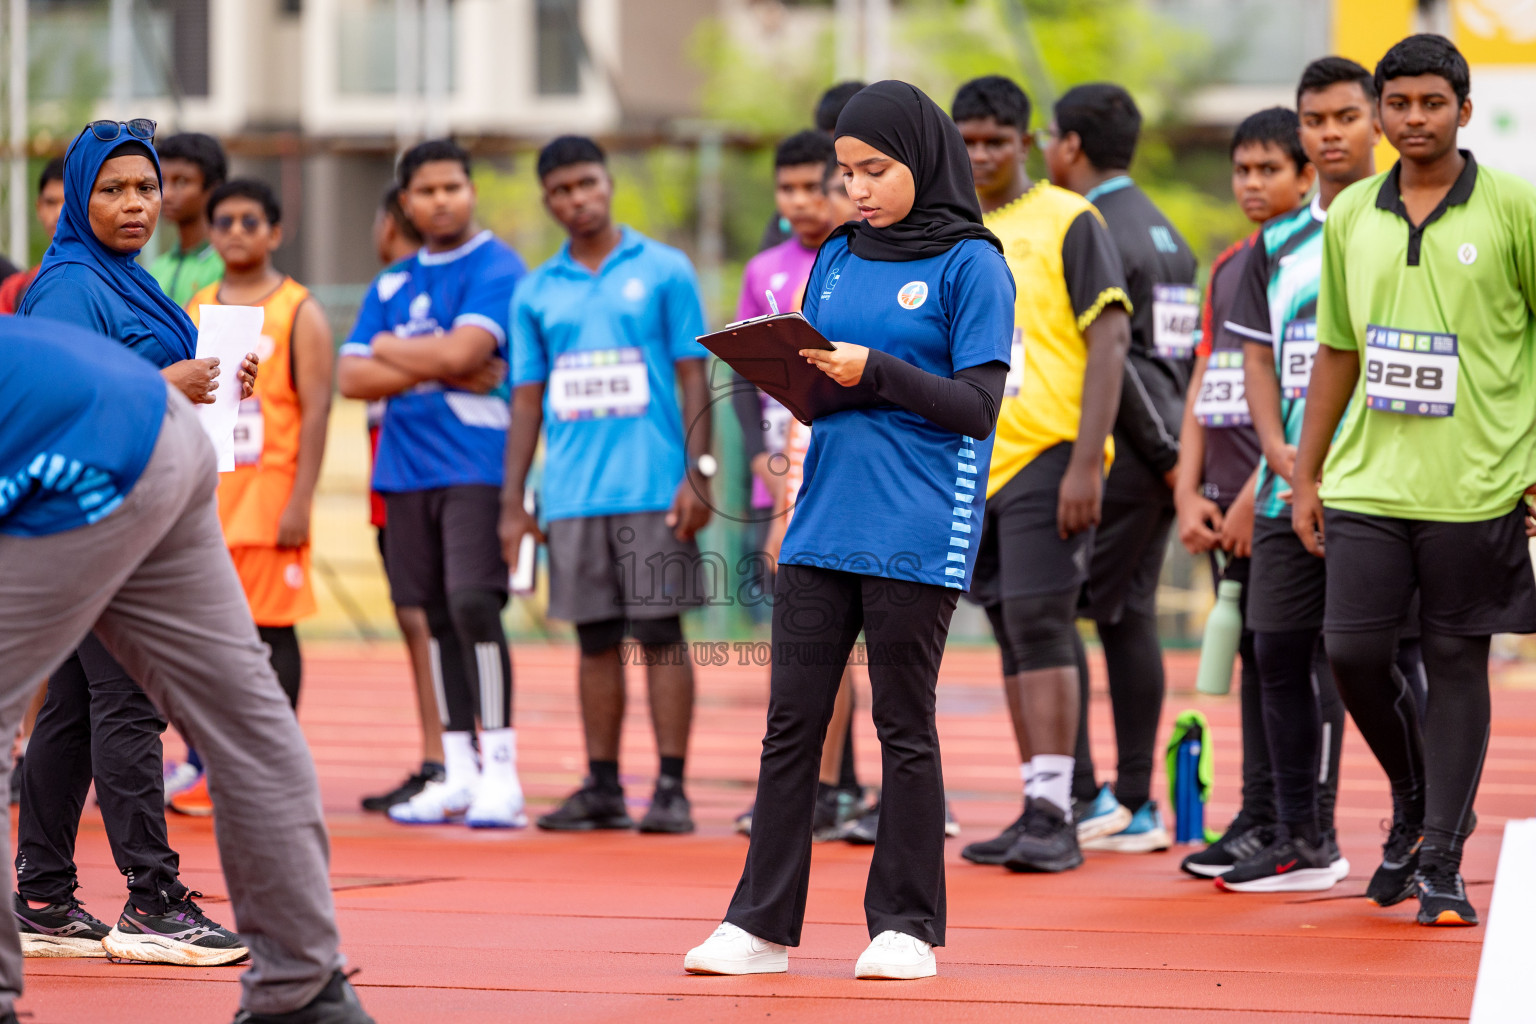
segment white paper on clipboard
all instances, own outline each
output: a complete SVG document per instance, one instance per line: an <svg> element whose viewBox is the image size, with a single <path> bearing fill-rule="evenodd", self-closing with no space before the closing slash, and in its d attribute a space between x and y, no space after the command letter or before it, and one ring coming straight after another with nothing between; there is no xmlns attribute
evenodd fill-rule
<svg viewBox="0 0 1536 1024"><path fill-rule="evenodd" d="M533 534L529 533L523 536L519 544L517 567L510 573L509 586L512 593L525 596L535 592L537 577L537 543ZM526 511L532 516L537 517L537 496L534 490L530 489L525 491L523 504Z"/></svg>
<svg viewBox="0 0 1536 1024"><path fill-rule="evenodd" d="M219 361L218 387L214 392L214 403L196 406L202 424L215 449L220 473L233 471L235 467L234 436L241 397L239 369L246 355L256 351L264 322L264 308L254 306L213 305L204 304L199 308L199 327L196 358L218 357Z"/></svg>

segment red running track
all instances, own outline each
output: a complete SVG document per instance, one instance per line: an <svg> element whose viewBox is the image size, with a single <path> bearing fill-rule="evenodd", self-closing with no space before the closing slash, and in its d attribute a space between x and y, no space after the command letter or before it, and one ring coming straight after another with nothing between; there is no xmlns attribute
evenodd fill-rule
<svg viewBox="0 0 1536 1024"><path fill-rule="evenodd" d="M1001 701L996 652L955 648L946 659L938 697L946 781L965 834L949 844L949 938L937 978L916 982L857 982L851 967L866 942L861 898L869 851L838 844L817 846L804 945L792 957L790 975L739 979L691 977L681 971L682 954L716 926L740 870L745 845L729 823L751 800L765 702L766 670L748 665L700 669L697 726L688 775L700 832L690 837L473 832L457 827L402 827L356 810L359 796L392 785L417 756L413 705L404 660L393 647L310 646L301 718L318 762L334 846L333 879L344 942L366 1004L380 1022L631 1021L653 1012L676 1024L711 1021L930 1021L1131 1022L1465 1020L1470 1008L1483 929L1431 930L1413 924L1414 903L1379 911L1358 898L1377 860L1388 804L1384 779L1353 729L1345 746L1338 822L1353 874L1330 893L1233 896L1177 872L1181 850L1151 855L1089 854L1085 867L1062 876L1017 876L961 861L960 844L991 835L1018 813L1016 757ZM237 1005L239 970L135 967L98 961L32 961L21 1009L33 1024L228 1022ZM1494 732L1465 871L1473 901L1486 914L1502 825L1536 808L1536 671L1515 666L1496 673ZM574 787L585 766L575 705L573 648L526 646L514 650L522 778L536 813ZM1168 715L1197 706L1212 719L1218 782L1209 817L1220 828L1234 812L1238 789L1237 695L1213 699L1193 693L1193 658L1170 654ZM230 923L210 822L174 817L172 831L188 884L207 893L210 913ZM113 918L124 892L94 810L88 810L79 849L83 897L102 918ZM635 668L623 763L632 806L643 812L655 763L639 669ZM1092 716L1100 776L1113 768L1112 734L1099 664ZM878 753L867 714L860 716L856 751L866 780L878 780Z"/></svg>

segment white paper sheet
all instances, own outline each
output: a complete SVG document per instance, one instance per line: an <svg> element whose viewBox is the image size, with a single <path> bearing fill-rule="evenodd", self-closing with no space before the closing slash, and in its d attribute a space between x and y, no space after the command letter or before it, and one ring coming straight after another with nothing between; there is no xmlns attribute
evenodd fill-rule
<svg viewBox="0 0 1536 1024"><path fill-rule="evenodd" d="M241 394L239 368L246 355L256 351L264 322L263 307L226 305L201 305L199 312L200 327L197 344L197 358L217 357L220 361L214 403L196 407L203 426L214 446L218 459L218 472L229 472L235 469L234 436Z"/></svg>

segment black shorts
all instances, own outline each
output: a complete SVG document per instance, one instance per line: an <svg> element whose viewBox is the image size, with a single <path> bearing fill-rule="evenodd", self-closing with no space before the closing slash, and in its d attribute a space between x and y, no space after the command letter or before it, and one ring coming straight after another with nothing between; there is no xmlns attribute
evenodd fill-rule
<svg viewBox="0 0 1536 1024"><path fill-rule="evenodd" d="M1106 496L1092 551L1089 578L1080 606L1081 616L1105 624L1117 624L1128 607L1144 615L1156 613L1156 597L1171 530L1176 517L1171 502L1164 501L1168 490L1160 485L1161 494L1149 494L1145 500L1130 502Z"/></svg>
<svg viewBox="0 0 1536 1024"><path fill-rule="evenodd" d="M1272 517L1259 515L1254 522L1246 627L1254 632L1275 633L1319 629L1323 626L1327 599L1327 562L1308 552L1294 531L1290 517Z"/></svg>
<svg viewBox="0 0 1536 1024"><path fill-rule="evenodd" d="M1452 636L1485 636L1503 632L1536 633L1536 581L1524 528L1525 506L1521 500L1510 512L1493 520L1453 523L1398 519L1325 508L1325 534L1329 566L1326 629L1331 632L1364 632L1389 628L1404 620L1417 587L1420 600L1420 621L1424 632Z"/></svg>
<svg viewBox="0 0 1536 1024"><path fill-rule="evenodd" d="M497 529L500 512L500 488L488 485L463 485L437 489L384 494L389 526L381 532L385 571L390 584L392 602L398 607L418 607L445 602L449 594L473 590L486 590L506 594L510 577L502 555Z"/></svg>
<svg viewBox="0 0 1536 1024"><path fill-rule="evenodd" d="M1087 579L1095 530L1091 528L1064 540L1059 537L1057 516L1060 484L1071 455L1071 444L1059 444L1044 452L1026 465L987 501L968 600L988 608L1005 599L1056 593L1081 586Z"/></svg>
<svg viewBox="0 0 1536 1024"><path fill-rule="evenodd" d="M718 555L703 559L694 540L680 542L665 521L667 512L654 511L561 519L549 522L547 532L549 564L549 616L578 625L621 618L632 620L668 618L726 595L708 591L727 585Z"/></svg>

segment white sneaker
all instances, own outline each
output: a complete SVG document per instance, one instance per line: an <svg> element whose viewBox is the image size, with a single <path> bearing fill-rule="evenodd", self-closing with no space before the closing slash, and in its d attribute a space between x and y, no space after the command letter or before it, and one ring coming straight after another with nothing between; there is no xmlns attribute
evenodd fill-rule
<svg viewBox="0 0 1536 1024"><path fill-rule="evenodd" d="M857 961L855 975L859 979L907 980L936 976L936 961L931 944L901 932L888 930L877 935Z"/></svg>
<svg viewBox="0 0 1536 1024"><path fill-rule="evenodd" d="M685 956L684 967L687 972L695 974L735 975L787 973L788 959L786 946L760 939L729 923L722 923L704 943L693 949Z"/></svg>
<svg viewBox="0 0 1536 1024"><path fill-rule="evenodd" d="M451 787L445 782L433 781L428 783L421 792L408 801L391 806L388 810L389 817L396 822L414 824L439 824L446 823L464 814L475 800L475 790L468 787Z"/></svg>
<svg viewBox="0 0 1536 1024"><path fill-rule="evenodd" d="M168 807L174 797L194 786L202 776L202 770L187 761L169 763L164 766L163 773L164 803Z"/></svg>
<svg viewBox="0 0 1536 1024"><path fill-rule="evenodd" d="M465 823L472 828L525 828L529 822L524 811L524 795L518 780L514 774L509 786L503 779L493 783L483 777L479 789L465 815Z"/></svg>

